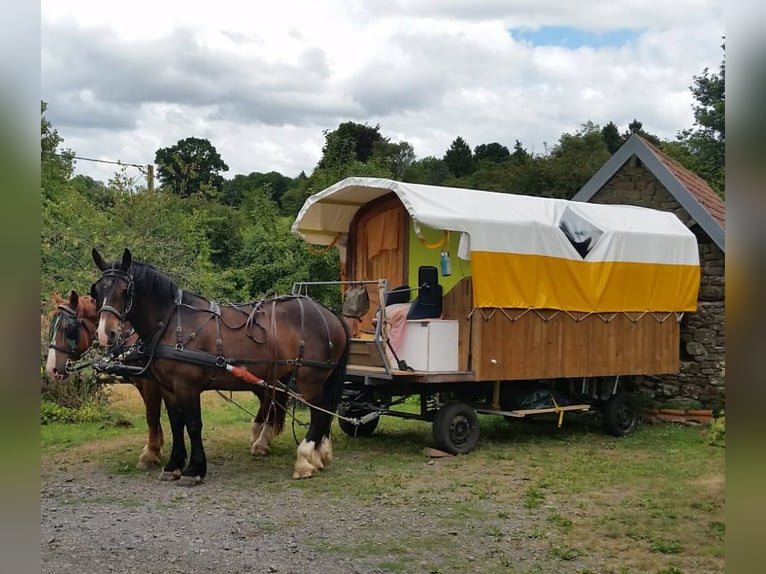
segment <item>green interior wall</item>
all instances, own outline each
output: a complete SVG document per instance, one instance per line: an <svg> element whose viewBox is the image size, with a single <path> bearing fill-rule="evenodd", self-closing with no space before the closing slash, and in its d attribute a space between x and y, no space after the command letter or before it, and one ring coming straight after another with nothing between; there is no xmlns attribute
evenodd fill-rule
<svg viewBox="0 0 766 574"><path fill-rule="evenodd" d="M457 255L460 233L456 232L449 233L448 250L451 262L451 275L444 277L441 273L440 259L442 248L427 248L415 233L411 218L408 218L409 237L408 242L409 247L408 258L407 281L411 288L416 288L418 268L423 265L431 265L436 267L439 272L439 281L442 286L443 294L448 293L456 283L462 279L471 275L470 262L459 259ZM434 229L421 225L421 229L426 243L431 244L438 242L443 238L444 231ZM417 294L413 291L412 298Z"/></svg>

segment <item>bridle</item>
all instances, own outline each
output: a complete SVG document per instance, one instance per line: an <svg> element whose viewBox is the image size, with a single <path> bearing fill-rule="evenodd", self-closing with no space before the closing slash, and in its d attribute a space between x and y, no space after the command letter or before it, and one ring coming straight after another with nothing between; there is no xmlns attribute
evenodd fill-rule
<svg viewBox="0 0 766 574"><path fill-rule="evenodd" d="M78 317L76 310L64 303L57 305L58 313L54 315L50 329L50 341L49 348L66 354L67 358L65 365L65 371L71 374L76 370L74 361L80 358L81 354L77 350L80 339L80 332L84 330L86 338L86 349L90 347L95 337L95 330L89 329L85 319ZM55 343L56 334L61 321L63 321L63 331L66 345L59 345Z"/></svg>
<svg viewBox="0 0 766 574"><path fill-rule="evenodd" d="M96 310L99 315L103 312L107 312L117 317L120 322L124 322L133 305L135 290L135 282L132 276L128 273L119 269L106 269L98 280L91 285L91 296L97 301L99 300L97 292L97 287L104 279L111 278L116 278L125 281L127 285L124 310L121 312L109 305L103 305Z"/></svg>

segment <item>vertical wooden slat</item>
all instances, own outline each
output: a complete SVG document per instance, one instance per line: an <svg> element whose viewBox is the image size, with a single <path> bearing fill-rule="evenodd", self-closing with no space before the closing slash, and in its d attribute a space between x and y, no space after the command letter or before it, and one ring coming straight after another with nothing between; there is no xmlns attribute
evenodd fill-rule
<svg viewBox="0 0 766 574"><path fill-rule="evenodd" d="M475 329L480 329L481 337L473 346L478 358L473 369L477 380L508 380L639 374L658 374L678 372L679 330L674 315L662 322L647 314L636 323L623 314L618 314L608 322L595 314L578 321L563 312L552 318L552 311L528 312L519 318L521 310L496 311L490 319L484 319L478 309L474 315ZM484 310L486 316L490 310Z"/></svg>

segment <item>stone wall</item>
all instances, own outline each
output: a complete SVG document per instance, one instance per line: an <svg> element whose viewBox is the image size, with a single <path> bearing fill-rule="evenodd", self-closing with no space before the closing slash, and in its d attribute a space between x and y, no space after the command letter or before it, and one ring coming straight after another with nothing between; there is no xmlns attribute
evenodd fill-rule
<svg viewBox="0 0 766 574"><path fill-rule="evenodd" d="M681 322L681 347L680 351L681 369L678 375L649 376L637 378L642 391L660 403L680 399L692 399L701 403L704 408L722 408L725 400L725 255L700 228L691 217L655 177L637 158L633 157L596 194L590 202L629 204L674 212L697 236L700 251L701 281L697 313L686 313Z"/></svg>

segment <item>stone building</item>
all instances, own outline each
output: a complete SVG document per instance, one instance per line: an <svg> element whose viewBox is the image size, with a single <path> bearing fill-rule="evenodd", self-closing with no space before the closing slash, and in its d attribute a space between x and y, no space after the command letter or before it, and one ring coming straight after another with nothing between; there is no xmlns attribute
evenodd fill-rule
<svg viewBox="0 0 766 574"><path fill-rule="evenodd" d="M706 182L663 153L646 140L634 133L583 187L572 199L577 201L628 204L672 211L694 232L698 240L701 270L701 280L697 313L686 313L681 322L680 374L638 378L642 390L660 403L673 399L693 399L700 402L704 408L722 408L725 400L725 204Z"/></svg>

